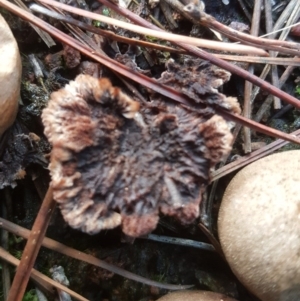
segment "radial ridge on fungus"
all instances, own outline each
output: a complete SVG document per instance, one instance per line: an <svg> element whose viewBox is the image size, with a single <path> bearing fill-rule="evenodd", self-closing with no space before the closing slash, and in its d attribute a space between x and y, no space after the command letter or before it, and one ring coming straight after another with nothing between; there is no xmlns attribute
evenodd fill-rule
<svg viewBox="0 0 300 301"><path fill-rule="evenodd" d="M46 135L52 145L50 168L55 199L58 203L65 221L72 227L93 234L105 229L110 229L121 226L124 233L133 237L144 235L155 229L159 219L159 213L175 217L184 224L192 223L198 216L201 194L210 181L210 171L221 158L231 150L232 136L227 122L221 117L206 109L197 113L179 105L169 103L157 98L148 103L139 103L129 98L118 88L113 87L107 78L97 79L87 75L80 75L64 88L52 94L48 106L43 112L42 116ZM226 97L216 91L215 87L209 91L217 104L223 101L226 108ZM234 111L238 110L238 103L230 98L229 102ZM211 77L213 72L208 72Z"/></svg>

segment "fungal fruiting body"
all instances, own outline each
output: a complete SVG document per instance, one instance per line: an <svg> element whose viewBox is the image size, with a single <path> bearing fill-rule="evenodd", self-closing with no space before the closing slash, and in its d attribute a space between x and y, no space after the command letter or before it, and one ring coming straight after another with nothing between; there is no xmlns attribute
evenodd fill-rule
<svg viewBox="0 0 300 301"><path fill-rule="evenodd" d="M220 208L218 224L218 228L221 245L227 260L232 270L243 284L262 301L294 301L300 299L300 195L299 191L300 183L300 150L295 150L274 154L252 163L243 169L235 176L226 189Z"/></svg>
<svg viewBox="0 0 300 301"><path fill-rule="evenodd" d="M113 87L108 79L98 79L85 75L80 75L64 88L52 94L48 106L43 112L42 117L45 128L45 133L53 147L50 166L55 199L59 204L63 216L70 226L91 234L96 233L103 229L110 229L121 225L123 232L130 236L135 237L149 233L156 227L160 212L175 217L185 224L192 222L198 217L201 193L210 180L210 171L221 158L230 151L232 138L228 125L221 117L207 113L202 115L173 104L168 105L157 100L149 103L139 103L130 99L117 88Z"/></svg>

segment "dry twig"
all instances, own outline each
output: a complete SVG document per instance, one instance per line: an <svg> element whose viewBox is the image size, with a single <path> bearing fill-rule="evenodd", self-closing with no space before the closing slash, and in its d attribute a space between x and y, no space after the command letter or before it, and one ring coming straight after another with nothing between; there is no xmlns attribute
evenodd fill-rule
<svg viewBox="0 0 300 301"><path fill-rule="evenodd" d="M297 99L266 82L255 76L250 74L246 71L239 67L226 62L218 58L211 54L192 46L179 42L176 43L176 44L190 53L198 57L208 61L232 73L236 74L258 86L268 92L282 99L296 107L300 109L300 101ZM145 20L137 16L133 13L123 8L118 7L110 2L106 0L97 0L100 2L136 23L146 27L152 28L157 30L161 30L155 26L149 23Z"/></svg>
<svg viewBox="0 0 300 301"><path fill-rule="evenodd" d="M40 0L39 2L73 13L89 18L103 22L111 25L120 27L137 33L162 39L163 40L167 40L172 42L176 42L180 41L186 44L191 45L222 51L227 51L231 52L257 55L268 56L267 52L266 52L261 49L250 46L251 47L231 43L227 43L207 40L184 36L172 34L161 30L151 29L117 20L109 17L104 16L73 7L62 3L50 0Z"/></svg>
<svg viewBox="0 0 300 301"><path fill-rule="evenodd" d="M31 278L40 286L46 289L48 291L53 293L52 288L55 287L66 292L75 298L80 301L87 301L89 300L85 298L75 292L71 290L67 287L55 281L36 270L32 268L31 273ZM0 248L0 257L2 258L9 263L15 266L17 266L20 264L20 260L19 260L13 256L1 247Z"/></svg>
<svg viewBox="0 0 300 301"><path fill-rule="evenodd" d="M214 181L236 170L245 166L250 163L255 161L267 155L272 153L277 150L289 143L289 142L279 139L258 150L251 153L235 161L228 164L223 167L216 170L212 173L212 181ZM290 134L300 137L300 130L298 130Z"/></svg>
<svg viewBox="0 0 300 301"><path fill-rule="evenodd" d="M41 245L43 239L49 223L51 216L56 204L52 197L52 189L50 186L45 197L35 221L27 243L24 249L22 257L15 276L8 296L7 301L21 301L23 297L30 275L33 266Z"/></svg>
<svg viewBox="0 0 300 301"><path fill-rule="evenodd" d="M251 103L251 97L253 85L251 82L247 81L245 83L244 93L244 97L243 116L250 119L251 117L252 106ZM261 12L262 0L256 0L254 4L254 9L252 18L251 35L254 36L258 36L259 32L259 28ZM243 150L244 148L244 153L250 153L251 151L251 131L248 127L244 127L243 129L244 145ZM248 71L250 74L254 74L254 67L255 66L251 65L248 67Z"/></svg>

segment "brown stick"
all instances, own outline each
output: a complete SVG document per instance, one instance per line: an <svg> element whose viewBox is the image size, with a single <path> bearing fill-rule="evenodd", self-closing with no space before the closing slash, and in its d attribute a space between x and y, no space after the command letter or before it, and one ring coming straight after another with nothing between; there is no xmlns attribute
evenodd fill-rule
<svg viewBox="0 0 300 301"><path fill-rule="evenodd" d="M38 284L44 287L44 289L47 285L47 289L49 286L49 289L55 287L66 292L78 300L83 301L90 301L73 291L67 287L55 281L36 270L32 268L31 273L31 278ZM0 246L0 257L6 261L7 262L17 267L20 263L20 261L9 253L4 249Z"/></svg>
<svg viewBox="0 0 300 301"><path fill-rule="evenodd" d="M260 122L264 115L266 111L268 111L273 99L272 96L273 95L269 95L262 104L255 116L254 119L256 122ZM292 73L295 67L291 65L286 68L286 69L279 80L279 82L278 87L281 88L285 83Z"/></svg>
<svg viewBox="0 0 300 301"><path fill-rule="evenodd" d="M221 33L229 38L233 40L238 41L244 44L255 46L268 50L272 50L287 54L294 55L299 55L299 43L283 41L276 40L272 39L268 39L261 37L254 37L250 35L233 29L219 22L211 16L201 11L201 18L195 17L191 14L184 10L184 5L178 0L164 0L171 6L186 18L195 24L200 24Z"/></svg>
<svg viewBox="0 0 300 301"><path fill-rule="evenodd" d="M251 82L247 81L245 82L244 95L244 99L243 116L250 119L252 114L252 110L251 97L253 85ZM259 32L259 28L260 23L261 13L262 0L255 0L254 8L253 12L251 29L250 33L254 36L258 36ZM251 131L249 127L243 127L244 147L243 145L244 153L250 153L251 151ZM248 66L248 70L249 74L254 74L254 67L252 64Z"/></svg>
<svg viewBox="0 0 300 301"><path fill-rule="evenodd" d="M266 31L269 35L268 36L269 39L273 38L275 36L273 34L269 34L272 32L273 28L272 7L271 2L268 0L264 0L265 8L265 21ZM277 87L280 88L278 84L278 70L276 66L271 66L271 72L272 80L272 84ZM274 98L274 104L276 103L276 107L275 104L274 107L275 109L279 109L281 106L280 99L276 97L272 97L273 100ZM271 57L276 57L276 53L275 53L271 51L270 54ZM280 107L277 107L277 105L280 106Z"/></svg>
<svg viewBox="0 0 300 301"><path fill-rule="evenodd" d="M46 231L49 222L56 204L53 199L52 194L52 189L53 188L49 187L40 209L33 226L22 256L21 260L16 272L8 297L6 301L21 301L23 297L30 275L32 269L38 253Z"/></svg>
<svg viewBox="0 0 300 301"><path fill-rule="evenodd" d="M111 25L120 27L140 34L145 35L156 37L160 39L174 42L179 41L183 43L198 46L203 48L207 48L212 49L223 51L228 51L238 53L251 54L255 55L269 56L267 52L260 48L255 47L246 45L240 45L232 43L228 43L215 41L196 38L187 36L172 34L165 31L161 29L157 30L156 27L153 29L140 26L125 22L115 19L80 9L56 1L50 0L39 0L39 2L79 15L92 19L94 19Z"/></svg>
<svg viewBox="0 0 300 301"><path fill-rule="evenodd" d="M36 12L41 13L55 19L74 25L91 32L107 37L107 38L132 45L138 45L144 47L153 48L162 51L178 53L183 54L187 54L187 51L179 49L177 49L167 46L140 40L125 37L118 35L111 31L101 29L87 24L79 21L68 16L63 15L56 12L51 11L47 9L42 6L35 4L30 5L30 9ZM296 57L292 58L274 58L268 57L246 56L215 54L219 58L232 61L239 61L244 62L264 64L287 65L300 66L300 59Z"/></svg>
<svg viewBox="0 0 300 301"><path fill-rule="evenodd" d="M289 142L279 139L275 141L262 148L247 155L216 170L212 173L212 181L214 181L238 169L243 167L248 164L257 160L271 153L289 143ZM300 134L300 130L298 130L290 134L297 136L299 136Z"/></svg>

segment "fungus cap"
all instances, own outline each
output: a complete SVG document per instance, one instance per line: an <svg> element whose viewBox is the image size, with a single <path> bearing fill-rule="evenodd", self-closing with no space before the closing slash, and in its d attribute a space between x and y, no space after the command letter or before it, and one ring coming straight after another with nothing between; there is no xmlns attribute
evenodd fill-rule
<svg viewBox="0 0 300 301"><path fill-rule="evenodd" d="M221 245L230 267L239 279L249 290L263 301L283 300L287 301L298 300L300 296L300 195L300 151L296 150L274 154L254 162L243 169L232 179L225 192L220 209L218 223L218 228Z"/></svg>
<svg viewBox="0 0 300 301"><path fill-rule="evenodd" d="M121 225L124 233L135 238L150 233L157 225L160 213L175 217L184 224L192 223L198 216L202 192L210 181L210 170L231 150L232 136L228 123L220 116L214 114L213 108L204 105L196 112L173 103L166 104L164 100L154 98L150 103L142 103L132 100L118 88L114 87L108 79L97 79L87 75L80 75L64 88L52 94L47 108L43 110L42 118L45 128L45 133L52 146L50 169L54 198L59 204L62 214L71 227L93 234L105 229L111 229ZM202 85L206 99L221 105L231 111L239 110L237 100L225 97L207 84ZM215 78L208 72L207 81L215 83L215 79L220 72L216 72ZM209 90L211 98L206 95Z"/></svg>

